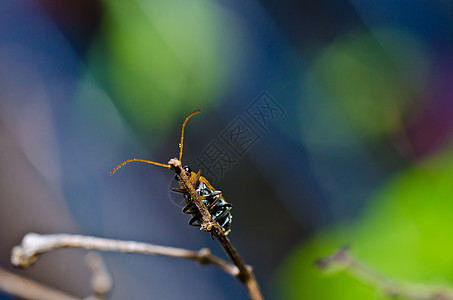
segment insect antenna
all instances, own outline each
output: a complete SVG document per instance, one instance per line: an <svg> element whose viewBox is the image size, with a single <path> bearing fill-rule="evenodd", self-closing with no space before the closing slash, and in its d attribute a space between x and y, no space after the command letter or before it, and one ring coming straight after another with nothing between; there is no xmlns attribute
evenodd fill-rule
<svg viewBox="0 0 453 300"><path fill-rule="evenodd" d="M183 148L184 132L185 126L188 120L194 115L201 112L201 110L196 110L187 116L183 123L181 133L181 138L179 146L180 147L179 160L180 161L181 161L183 152Z"/></svg>
<svg viewBox="0 0 453 300"><path fill-rule="evenodd" d="M135 161L147 163L163 167L170 168L169 164L164 164L156 162L143 159L133 158L135 159L130 159L123 162L119 164L112 170L110 174L112 175L120 168L124 165L130 162L134 162ZM180 147L179 160L180 161L181 161L183 150L184 131L187 121L194 115L201 112L201 110L196 110L187 116L183 123L182 129L181 132L181 138L179 146Z"/></svg>
<svg viewBox="0 0 453 300"><path fill-rule="evenodd" d="M112 170L110 174L113 175L119 168L128 163L131 162L137 161L151 164L159 166L168 168L170 167L169 165L160 163L147 160L143 159L133 158L135 159L130 159L123 162L119 164Z"/></svg>

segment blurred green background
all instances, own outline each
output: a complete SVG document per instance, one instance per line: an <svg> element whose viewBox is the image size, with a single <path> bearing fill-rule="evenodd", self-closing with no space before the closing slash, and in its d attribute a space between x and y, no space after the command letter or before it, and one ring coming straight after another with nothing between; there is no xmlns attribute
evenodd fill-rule
<svg viewBox="0 0 453 300"><path fill-rule="evenodd" d="M453 284L453 258L450 235L453 228L453 150L451 146L453 127L453 3L448 1L268 1L165 1L22 0L0 2L0 266L16 273L9 263L10 250L28 232L50 233L65 232L141 241L193 249L208 247L221 257L224 251L207 235L187 225L188 216L181 214L181 199L169 191L177 184L168 170L144 164L129 164L112 177L108 174L117 163L135 156L165 163L177 154L181 123L192 110L203 110L187 124L183 162L206 176L234 207L231 240L254 270L267 299L385 299L383 295L341 273L328 276L318 271L312 262L347 244L354 255L391 278L428 284ZM199 267L193 263L163 258L103 253L115 281L110 299L248 299L245 290L231 277L214 268ZM89 269L82 264L85 251L63 250L45 255L37 264L20 274L82 297L89 294ZM233 133L246 132L234 142ZM10 297L0 292L1 299Z"/></svg>

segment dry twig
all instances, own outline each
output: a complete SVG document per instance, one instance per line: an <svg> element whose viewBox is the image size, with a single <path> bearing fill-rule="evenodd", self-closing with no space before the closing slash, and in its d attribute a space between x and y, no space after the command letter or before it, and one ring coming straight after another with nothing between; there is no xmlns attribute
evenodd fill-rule
<svg viewBox="0 0 453 300"><path fill-rule="evenodd" d="M237 267L211 254L209 249L204 248L198 251L189 250L180 248L162 246L132 241L124 241L94 237L80 235L62 234L56 234L42 235L34 233L29 233L24 236L21 244L13 248L11 257L11 261L14 266L25 268L34 263L42 253L64 247L90 249L104 251L116 251L126 253L138 253L150 255L155 255L182 258L198 261L202 265L215 265L233 276L237 276L239 272Z"/></svg>
<svg viewBox="0 0 453 300"><path fill-rule="evenodd" d="M18 275L12 273L0 268L0 290L1 290L11 295L25 299L33 299L66 300L83 300L81 299L51 287L34 281Z"/></svg>
<svg viewBox="0 0 453 300"><path fill-rule="evenodd" d="M373 269L372 267L360 261L351 255L347 247L343 247L338 250L328 257L322 258L316 261L316 265L322 270L328 272L337 271L345 271L352 277L365 284L378 290L390 298L398 298L418 300L453 300L453 289L449 287L433 286L399 281L389 278Z"/></svg>
<svg viewBox="0 0 453 300"><path fill-rule="evenodd" d="M210 232L216 237L233 263L238 268L239 272L236 276L241 283L247 288L251 299L256 300L264 299L251 267L247 266L241 256L224 233L223 228L215 221L213 219L211 214L192 184L186 172L182 172L182 166L181 161L176 158L172 158L168 163L171 169L178 175L179 179L186 191L188 191L191 197L202 215L202 220L201 229L205 231Z"/></svg>

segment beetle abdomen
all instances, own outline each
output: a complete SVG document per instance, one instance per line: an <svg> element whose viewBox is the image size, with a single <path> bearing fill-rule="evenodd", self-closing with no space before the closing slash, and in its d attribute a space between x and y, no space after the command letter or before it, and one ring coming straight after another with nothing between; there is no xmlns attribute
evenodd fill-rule
<svg viewBox="0 0 453 300"><path fill-rule="evenodd" d="M204 177L199 183L196 189L197 194L201 197L203 202L206 206L213 218L224 230L225 234L229 233L231 229L230 228L232 221L232 216L230 212L233 206L229 203L227 203L221 194L221 191L217 191L205 184L206 179ZM196 226L201 226L202 222L202 216L201 214L188 193L183 194L183 195L187 204L184 208L182 212L193 216L189 221L189 225Z"/></svg>

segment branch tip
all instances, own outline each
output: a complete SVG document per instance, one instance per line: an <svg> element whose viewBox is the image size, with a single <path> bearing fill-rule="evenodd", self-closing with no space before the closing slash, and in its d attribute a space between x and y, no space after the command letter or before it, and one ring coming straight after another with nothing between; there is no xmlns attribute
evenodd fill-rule
<svg viewBox="0 0 453 300"><path fill-rule="evenodd" d="M85 261L87 265L92 271L91 284L92 289L95 295L103 296L110 292L113 284L112 279L102 258L100 254L96 252L90 252L85 256Z"/></svg>
<svg viewBox="0 0 453 300"><path fill-rule="evenodd" d="M346 246L340 248L329 256L323 258L317 259L314 263L321 271L331 273L342 271L348 268L351 261L351 257L349 251L349 247L347 246Z"/></svg>

